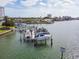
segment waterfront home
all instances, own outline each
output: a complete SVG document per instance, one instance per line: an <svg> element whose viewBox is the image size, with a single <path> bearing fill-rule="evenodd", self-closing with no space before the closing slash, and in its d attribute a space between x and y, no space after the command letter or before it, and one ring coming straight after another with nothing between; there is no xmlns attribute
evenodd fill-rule
<svg viewBox="0 0 79 59"><path fill-rule="evenodd" d="M52 23L53 22L53 18L45 17L41 20L49 23Z"/></svg>

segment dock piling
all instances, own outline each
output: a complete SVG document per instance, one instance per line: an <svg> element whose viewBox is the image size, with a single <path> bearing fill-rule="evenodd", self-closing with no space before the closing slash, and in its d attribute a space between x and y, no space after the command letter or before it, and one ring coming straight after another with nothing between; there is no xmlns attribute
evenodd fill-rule
<svg viewBox="0 0 79 59"><path fill-rule="evenodd" d="M35 46L37 46L37 40L35 40L34 45Z"/></svg>
<svg viewBox="0 0 79 59"><path fill-rule="evenodd" d="M46 38L45 40L45 46L47 43Z"/></svg>
<svg viewBox="0 0 79 59"><path fill-rule="evenodd" d="M65 48L64 47L60 47L61 55L61 59L63 59L63 53L65 52Z"/></svg>
<svg viewBox="0 0 79 59"><path fill-rule="evenodd" d="M51 48L53 44L53 40L51 35Z"/></svg>

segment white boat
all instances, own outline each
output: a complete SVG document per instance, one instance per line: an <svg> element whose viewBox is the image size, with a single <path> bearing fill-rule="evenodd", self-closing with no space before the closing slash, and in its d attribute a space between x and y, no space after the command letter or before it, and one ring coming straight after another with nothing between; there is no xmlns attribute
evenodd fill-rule
<svg viewBox="0 0 79 59"><path fill-rule="evenodd" d="M31 34L30 30L26 30L25 35L25 39L31 39Z"/></svg>
<svg viewBox="0 0 79 59"><path fill-rule="evenodd" d="M29 40L27 39L31 40L35 39L35 30L33 29L29 30L26 30L25 35L25 39L26 39Z"/></svg>
<svg viewBox="0 0 79 59"><path fill-rule="evenodd" d="M51 37L50 33L46 32L40 32L36 34L35 39L38 40L46 40L51 39L52 35Z"/></svg>

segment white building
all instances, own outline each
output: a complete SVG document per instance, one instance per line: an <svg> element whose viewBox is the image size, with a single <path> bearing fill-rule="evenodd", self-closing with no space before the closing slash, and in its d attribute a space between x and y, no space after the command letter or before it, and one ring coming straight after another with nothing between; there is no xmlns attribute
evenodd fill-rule
<svg viewBox="0 0 79 59"><path fill-rule="evenodd" d="M6 16L5 15L4 7L0 7L0 17Z"/></svg>

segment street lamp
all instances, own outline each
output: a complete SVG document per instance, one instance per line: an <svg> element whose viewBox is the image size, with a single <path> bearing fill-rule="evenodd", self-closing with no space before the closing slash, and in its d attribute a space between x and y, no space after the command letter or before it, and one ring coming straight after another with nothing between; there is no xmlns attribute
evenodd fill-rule
<svg viewBox="0 0 79 59"><path fill-rule="evenodd" d="M63 59L63 53L65 52L65 48L64 47L60 47L61 55L61 59Z"/></svg>

